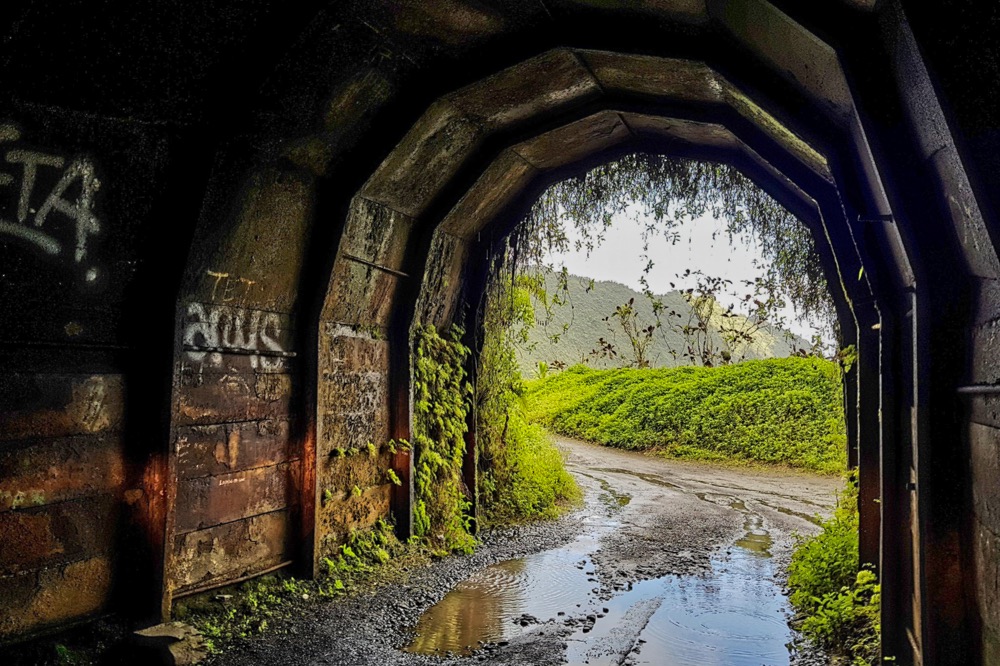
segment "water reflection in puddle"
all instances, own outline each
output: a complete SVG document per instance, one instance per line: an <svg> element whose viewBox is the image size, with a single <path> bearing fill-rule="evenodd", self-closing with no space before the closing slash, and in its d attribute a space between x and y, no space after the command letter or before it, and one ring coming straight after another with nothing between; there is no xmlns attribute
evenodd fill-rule
<svg viewBox="0 0 1000 666"><path fill-rule="evenodd" d="M570 664L619 664L630 653L629 663L668 666L709 666L715 664L742 666L787 664L790 657L786 646L793 636L787 625L788 602L775 583L774 563L770 558L771 539L760 517L736 499L730 507L745 514L745 534L727 554L712 560L712 573L706 576L666 577L638 582L606 601L596 599L597 582L590 556L598 547L598 532L609 527L607 520L592 519L596 531L565 547L494 565L465 580L420 618L414 640L405 650L422 654L468 653L482 642L497 642L510 639L532 628L530 623L524 628L518 620L527 614L543 621L594 616L596 621L579 626L568 642L567 659Z"/></svg>
<svg viewBox="0 0 1000 666"><path fill-rule="evenodd" d="M704 577L670 577L636 583L631 591L625 592L604 603L609 612L588 634L577 633L569 641L568 664L619 664L630 652L629 664L654 664L660 666L749 666L789 664L789 653L786 645L793 639L786 620L787 604L773 580L773 562L738 547L727 558L714 560L711 575Z"/></svg>
<svg viewBox="0 0 1000 666"><path fill-rule="evenodd" d="M440 601L422 615L415 630L416 637L405 651L426 654L437 654L449 652L467 654L481 642L498 642L520 634L524 629L514 620L528 614L542 621L580 611L577 605L585 603L590 592L597 584L590 556L598 546L595 537L591 535L579 539L567 547L543 552L520 559L506 561L482 570L460 583Z"/></svg>

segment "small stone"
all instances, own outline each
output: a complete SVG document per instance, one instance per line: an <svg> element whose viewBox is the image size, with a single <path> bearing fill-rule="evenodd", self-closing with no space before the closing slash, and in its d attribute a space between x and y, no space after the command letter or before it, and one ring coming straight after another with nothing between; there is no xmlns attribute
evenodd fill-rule
<svg viewBox="0 0 1000 666"><path fill-rule="evenodd" d="M143 663L158 663L170 666L194 666L207 658L208 654L203 638L196 629L181 622L175 621L153 626L136 632L132 636L135 643L144 653Z"/></svg>

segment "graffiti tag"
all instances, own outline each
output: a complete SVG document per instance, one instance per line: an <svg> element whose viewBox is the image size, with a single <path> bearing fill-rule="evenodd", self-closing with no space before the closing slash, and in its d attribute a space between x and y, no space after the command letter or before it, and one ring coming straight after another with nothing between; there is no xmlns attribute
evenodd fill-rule
<svg viewBox="0 0 1000 666"><path fill-rule="evenodd" d="M101 186L93 164L85 157L67 158L61 155L20 148L16 144L21 138L20 131L12 125L0 123L0 152L8 168L0 170L0 187L14 188L16 201L12 211L0 211L0 234L20 239L31 243L45 254L70 258L77 265L83 265L88 256L88 243L91 236L101 232L100 222L94 211L95 198ZM58 178L51 187L43 188L39 186L39 175ZM85 272L85 279L90 283L98 277L97 268L90 267Z"/></svg>
<svg viewBox="0 0 1000 666"><path fill-rule="evenodd" d="M192 361L215 367L222 365L222 352L249 354L253 369L275 371L283 368L285 351L280 343L281 329L281 319L277 313L224 306L205 305L196 302L188 304L187 311L188 321L184 327L183 340L188 358Z"/></svg>

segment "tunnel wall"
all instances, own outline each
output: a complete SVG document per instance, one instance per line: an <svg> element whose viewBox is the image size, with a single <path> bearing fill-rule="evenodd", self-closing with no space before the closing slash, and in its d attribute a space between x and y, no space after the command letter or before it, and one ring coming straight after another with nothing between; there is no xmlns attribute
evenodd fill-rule
<svg viewBox="0 0 1000 666"><path fill-rule="evenodd" d="M466 195L481 176L487 191L524 189L541 173L626 140L687 132L688 145L713 145L719 133L692 120L756 128L750 151L764 150L769 169L805 174L804 186L821 181L810 145L823 145L839 196L819 196L823 218L846 223L832 240L852 306L868 308L857 338L871 353L857 406L863 475L863 539L869 552L881 537L882 564L895 562L887 605L902 610L911 636L886 636L894 650L909 642L908 661L987 663L997 655L1000 630L995 397L981 392L957 398L954 385L993 386L998 277L989 157L962 144L972 133L959 96L980 94L949 79L943 104L919 51L927 43L942 72L949 62L925 31L916 42L893 4L823 2L804 7L755 0L607 5L556 0L497 8L461 3L308 3L287 12L265 2L194 21L111 12L101 21L78 8L35 3L3 23L1 84L13 93L0 109L0 300L7 314L0 332L0 641L115 610L136 617L167 616L174 597L284 567L313 576L348 533L393 514L403 534L408 530L411 458L387 443L410 435L409 334L413 322L443 325L469 315L476 282L466 269L484 256L480 232L510 201ZM149 37L167 53L162 63L145 58ZM480 81L522 60L528 64L483 86ZM893 213L894 225L855 221ZM26 48L58 27L61 39ZM389 483L389 468L404 480L402 488ZM709 65L722 72L704 88ZM666 69L651 54L676 59Z"/></svg>
<svg viewBox="0 0 1000 666"><path fill-rule="evenodd" d="M235 193L217 178L208 191L219 194L208 201L201 214L222 222L203 225L195 238L178 305L180 327L174 371L170 459L171 495L168 501L166 558L167 588L172 596L238 579L290 563L297 558L302 491L304 438L300 401L302 378L295 309L304 250L305 231L311 222L312 182L310 175L265 164L234 174Z"/></svg>
<svg viewBox="0 0 1000 666"><path fill-rule="evenodd" d="M176 289L178 268L168 255L187 243L191 225L173 223L192 201L165 184L173 172L172 160L182 161L191 154L173 130L140 122L94 118L87 114L13 102L0 111L0 233L4 250L0 297L6 311L0 335L0 499L0 640L133 605L120 599L120 590L141 576L156 577L149 569L153 535L162 531L151 516L157 490L153 460L156 440L162 437L163 357L140 351L163 340L161 331L172 329L172 316L163 316ZM148 600L156 594L148 582L137 587ZM188 176L197 183L201 171L191 168Z"/></svg>
<svg viewBox="0 0 1000 666"><path fill-rule="evenodd" d="M390 478L389 469L407 483L410 477L409 455L403 448L409 437L408 402L400 406L403 396L393 391L394 360L400 356L408 358L408 334L392 317L400 301L399 294L413 278L409 275L413 219L379 203L358 196L352 204L334 265L321 316L319 336L317 420L317 494L315 559L317 568L324 557L332 557L351 531L365 529L391 515L397 490ZM408 377L408 369L402 368L398 374Z"/></svg>

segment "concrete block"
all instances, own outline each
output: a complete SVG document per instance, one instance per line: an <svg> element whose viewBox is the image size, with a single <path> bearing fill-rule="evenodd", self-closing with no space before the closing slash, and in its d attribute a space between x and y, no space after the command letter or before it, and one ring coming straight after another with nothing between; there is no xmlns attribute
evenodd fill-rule
<svg viewBox="0 0 1000 666"><path fill-rule="evenodd" d="M413 222L411 218L384 205L358 197L353 200L341 241L340 252L397 271L403 271L406 263L408 243L412 232Z"/></svg>
<svg viewBox="0 0 1000 666"><path fill-rule="evenodd" d="M37 374L0 375L0 440L12 440L118 432L121 428L124 408L124 380L121 375Z"/></svg>
<svg viewBox="0 0 1000 666"><path fill-rule="evenodd" d="M637 97L659 102L680 101L685 102L719 103L724 102L716 73L706 64L695 61L597 51L581 50L577 53L586 63L604 90L614 96Z"/></svg>
<svg viewBox="0 0 1000 666"><path fill-rule="evenodd" d="M491 132L510 129L528 121L566 110L599 98L602 94L600 87L591 74L572 51L559 48L515 65L452 94L446 98L469 118Z"/></svg>
<svg viewBox="0 0 1000 666"><path fill-rule="evenodd" d="M839 122L846 123L853 113L853 99L837 55L833 48L765 0L709 0L709 12L712 18L737 41L768 64L780 75L799 88L823 107Z"/></svg>
<svg viewBox="0 0 1000 666"><path fill-rule="evenodd" d="M121 437L117 435L103 435L35 440L25 444L8 444L0 449L0 511L45 505L96 495L118 494L124 482L125 467Z"/></svg>
<svg viewBox="0 0 1000 666"><path fill-rule="evenodd" d="M519 195L537 174L537 170L515 150L506 150L493 162L449 213L438 227L438 231L465 238L475 238L476 234L489 226L509 202Z"/></svg>
<svg viewBox="0 0 1000 666"><path fill-rule="evenodd" d="M175 534L181 534L284 509L299 502L301 482L301 467L297 461L248 470L192 479L186 479L179 482L175 512Z"/></svg>
<svg viewBox="0 0 1000 666"><path fill-rule="evenodd" d="M291 541L295 530L288 510L282 510L177 536L174 541L171 561L172 567L167 572L168 583L177 592L212 585L221 584L264 571L291 559L295 551Z"/></svg>
<svg viewBox="0 0 1000 666"><path fill-rule="evenodd" d="M204 225L209 231L194 239L184 293L193 301L287 313L294 307L298 295L299 279L306 250L314 196L312 179L298 172L292 173L274 169L263 169L247 176L242 188L233 194L231 220L228 224Z"/></svg>
<svg viewBox="0 0 1000 666"><path fill-rule="evenodd" d="M290 415L294 375L285 373L263 372L252 366L252 356L233 354L223 354L219 367L197 366L181 363L176 389L177 410L174 418L175 426L205 425L277 419L288 419Z"/></svg>
<svg viewBox="0 0 1000 666"><path fill-rule="evenodd" d="M538 169L552 169L579 161L589 156L629 140L633 136L616 112L602 112L545 133L535 138L514 146L513 150Z"/></svg>
<svg viewBox="0 0 1000 666"><path fill-rule="evenodd" d="M0 577L0 637L11 637L96 615L107 607L113 582L112 563L107 556L99 556L90 559L59 566Z"/></svg>
<svg viewBox="0 0 1000 666"><path fill-rule="evenodd" d="M323 310L323 320L365 327L384 327L388 326L398 290L402 280L409 279L377 268L353 261L341 255L336 262Z"/></svg>
<svg viewBox="0 0 1000 666"><path fill-rule="evenodd" d="M181 479L205 477L276 465L298 459L302 453L290 440L290 419L266 419L252 422L219 424L178 428L175 441L177 477Z"/></svg>
<svg viewBox="0 0 1000 666"><path fill-rule="evenodd" d="M109 554L115 545L118 508L117 500L112 496L97 496L74 501L0 513L0 576L53 567Z"/></svg>
<svg viewBox="0 0 1000 666"><path fill-rule="evenodd" d="M970 425L971 480L973 500L973 510L980 522L995 532L1000 533L1000 429L974 423Z"/></svg>
<svg viewBox="0 0 1000 666"><path fill-rule="evenodd" d="M421 292L414 315L417 322L424 324L433 324L441 330L451 323L462 293L464 271L470 251L469 242L440 231L434 237L426 266Z"/></svg>
<svg viewBox="0 0 1000 666"><path fill-rule="evenodd" d="M623 114L624 119L636 134L643 137L652 137L671 140L693 145L722 149L735 149L737 145L737 139L729 130L721 125L710 123L706 123L641 114Z"/></svg>
<svg viewBox="0 0 1000 666"><path fill-rule="evenodd" d="M374 202L381 203L398 212L415 219L419 217L461 169L483 140L485 131L448 101L440 101L431 106L384 161L362 189L361 196Z"/></svg>

